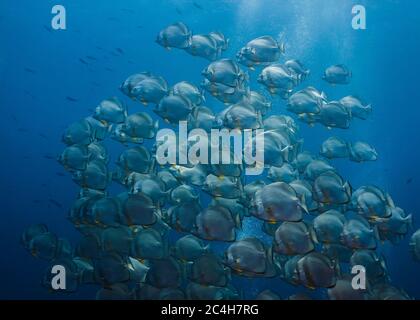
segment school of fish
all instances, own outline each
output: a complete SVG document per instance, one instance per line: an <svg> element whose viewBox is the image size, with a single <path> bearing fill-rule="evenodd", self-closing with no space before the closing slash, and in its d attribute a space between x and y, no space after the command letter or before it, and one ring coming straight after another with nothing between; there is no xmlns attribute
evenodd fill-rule
<svg viewBox="0 0 420 320"><path fill-rule="evenodd" d="M153 106L153 113L142 111L128 112L127 104L121 98L113 97L101 101L91 115L68 126L61 138L66 147L57 159L70 174L81 190L67 217L81 235L79 242L74 244L56 235L43 224L32 225L22 233L21 244L34 256L66 267L66 292L74 292L84 284L98 285L96 299L241 299L245 296L231 284L232 277L278 278L296 286L297 293L287 298L271 288L248 298L273 300L280 299L310 299L305 288L324 291L328 299L411 299L404 290L392 284L385 257L379 252L383 242L397 244L412 231L412 216L396 205L390 195L379 187L367 184L356 189L336 170L330 160L337 158L347 158L358 163L377 160L378 154L374 147L363 141L349 141L333 136L323 142L318 155L304 150L296 119L312 126L317 123L329 128L348 129L355 118L367 119L373 109L356 96L347 96L338 101L330 101L325 93L310 86L297 90L310 77L310 71L298 59L281 62L286 45L267 35L251 40L243 46L234 58L222 57L230 42L222 33L194 34L182 21L168 26L158 33L156 43L164 48L184 50L187 54L209 60L209 64L201 73L204 81L199 85L184 81L171 85L161 76L146 72L130 75L119 87L125 96L141 104ZM245 163L233 164L159 165L156 160L154 141L159 125L158 117L170 126L187 120L189 130L200 128L208 132L213 128L242 129L264 129L264 174L257 179L244 175ZM321 78L332 85L345 85L351 81L352 73L344 64L337 64L327 68ZM361 265L366 268L367 286L365 290L353 290L351 283L351 266ZM261 220L262 230L272 241L267 243L252 233L239 236L243 224L250 219ZM116 170L110 170L111 157L102 141L108 138L116 140L127 148L115 158ZM415 260L420 260L420 229L411 235L410 248ZM206 95L210 95L226 105L219 114L206 105ZM270 94L285 99L287 116L271 105ZM126 191L112 196L107 191L112 181L124 186ZM249 79L254 74L263 91L250 90ZM51 290L51 267L46 270L42 283ZM227 242L224 252L211 248L214 242Z"/></svg>

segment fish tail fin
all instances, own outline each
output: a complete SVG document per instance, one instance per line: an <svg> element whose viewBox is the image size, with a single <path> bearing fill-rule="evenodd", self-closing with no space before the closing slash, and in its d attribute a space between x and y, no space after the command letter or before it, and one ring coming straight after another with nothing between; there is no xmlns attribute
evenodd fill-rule
<svg viewBox="0 0 420 320"><path fill-rule="evenodd" d="M282 54L285 54L286 50L285 45L285 43L282 39L279 46L279 48Z"/></svg>
<svg viewBox="0 0 420 320"><path fill-rule="evenodd" d="M149 172L152 173L157 174L158 169L156 164L157 164L156 156L153 156L153 157L150 163L149 168Z"/></svg>
<svg viewBox="0 0 420 320"><path fill-rule="evenodd" d="M263 128L264 127L262 113L261 115L261 111L257 111L256 113L257 117L257 123L259 128Z"/></svg>
<svg viewBox="0 0 420 320"><path fill-rule="evenodd" d="M128 116L128 108L126 104L124 104L124 111L123 109L124 118L127 118Z"/></svg>
<svg viewBox="0 0 420 320"><path fill-rule="evenodd" d="M390 193L386 193L386 200L388 204L391 208L395 208L395 204L393 200L389 194Z"/></svg>
<svg viewBox="0 0 420 320"><path fill-rule="evenodd" d="M273 256L273 246L269 246L267 249L267 256L269 260L272 260Z"/></svg>
<svg viewBox="0 0 420 320"><path fill-rule="evenodd" d="M376 225L372 227L372 231L375 239L378 241L382 240L381 239L378 227L377 225Z"/></svg>
<svg viewBox="0 0 420 320"><path fill-rule="evenodd" d="M293 76L292 75L294 85L296 86L300 84L301 83L303 79L303 75L301 74L297 74Z"/></svg>
<svg viewBox="0 0 420 320"><path fill-rule="evenodd" d="M222 47L218 47L216 53L216 59L218 59L222 54Z"/></svg>
<svg viewBox="0 0 420 320"><path fill-rule="evenodd" d="M309 229L310 236L313 241L315 244L319 244L319 241L316 235L316 233L314 227L311 225L308 227Z"/></svg>
<svg viewBox="0 0 420 320"><path fill-rule="evenodd" d="M113 178L113 172L108 172L106 176L106 180L109 182L107 183L112 182Z"/></svg>
<svg viewBox="0 0 420 320"><path fill-rule="evenodd" d="M227 285L230 281L231 283L232 275L232 270L229 268L225 267L224 271L225 270L226 277L226 281L225 285Z"/></svg>
<svg viewBox="0 0 420 320"><path fill-rule="evenodd" d="M304 196L302 194L299 198L300 202L300 205L303 210L307 213L309 212L309 211L306 204L306 200Z"/></svg>
<svg viewBox="0 0 420 320"><path fill-rule="evenodd" d="M408 216L404 218L404 220L407 224L409 229L412 229L413 227L413 221L412 214L409 214Z"/></svg>
<svg viewBox="0 0 420 320"><path fill-rule="evenodd" d="M388 269L388 267L387 267L385 258L382 254L379 258L380 264L383 269L384 272L386 273Z"/></svg>
<svg viewBox="0 0 420 320"><path fill-rule="evenodd" d="M235 224L238 229L242 229L242 222L241 218L239 214L236 214L235 219Z"/></svg>
<svg viewBox="0 0 420 320"><path fill-rule="evenodd" d="M347 181L346 181L343 187L344 187L344 189L346 193L350 198L352 194L352 188L349 182Z"/></svg>
<svg viewBox="0 0 420 320"><path fill-rule="evenodd" d="M169 190L162 192L162 196L163 196L165 200L169 198L170 197L172 193L172 189L169 189Z"/></svg>
<svg viewBox="0 0 420 320"><path fill-rule="evenodd" d="M339 261L338 262L338 258L337 260L333 260L334 265L334 269L338 277L341 277L342 275L342 274Z"/></svg>
<svg viewBox="0 0 420 320"><path fill-rule="evenodd" d="M164 219L163 218L164 213L162 208L160 202L158 202L155 207L156 216L160 219Z"/></svg>
<svg viewBox="0 0 420 320"><path fill-rule="evenodd" d="M286 162L288 162L290 155L290 150L292 147L293 146L288 146L284 148L281 151L281 153Z"/></svg>
<svg viewBox="0 0 420 320"><path fill-rule="evenodd" d="M246 71L243 73L243 78L245 81L249 81L250 79L249 73Z"/></svg>

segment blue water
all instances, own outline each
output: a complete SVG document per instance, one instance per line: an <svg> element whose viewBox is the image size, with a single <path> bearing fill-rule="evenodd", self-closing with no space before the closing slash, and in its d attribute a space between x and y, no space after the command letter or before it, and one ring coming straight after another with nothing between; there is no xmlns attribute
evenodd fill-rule
<svg viewBox="0 0 420 320"><path fill-rule="evenodd" d="M418 82L420 49L420 28L418 24L419 1L391 0L374 1L350 0L249 0L213 1L195 0L203 9L196 8L192 1L162 0L88 1L76 0L59 2L67 8L67 31L49 31L52 7L58 1L4 0L0 2L0 126L1 148L0 192L1 196L0 223L0 299L93 298L97 289L87 286L73 294L56 296L47 292L40 284L46 263L30 256L19 244L19 237L24 228L33 223L45 222L53 232L75 243L79 234L65 217L79 190L68 174L61 176L63 169L55 160L47 159L49 155L56 155L62 151L61 135L67 125L86 116L103 99L116 95L129 102L130 112L144 110L143 106L126 100L118 90L120 83L131 74L146 70L165 77L170 85L185 79L198 85L202 79L200 72L209 63L205 59L190 56L181 50L166 51L154 42L157 32L170 23L183 20L195 33L206 33L217 29L230 38L230 46L224 57L231 57L249 40L265 34L283 38L287 45L287 57L300 59L311 71L311 76L303 85L312 85L326 92L331 100L350 94L360 95L374 106L373 113L367 121L354 120L350 130L330 131L320 126L312 128L300 122L301 135L305 140L305 148L316 153L323 140L333 134L351 140L364 140L375 146L380 156L377 162L361 164L335 160L334 164L355 188L367 183L379 185L391 194L396 204L414 216L414 230L419 227L420 152L419 148L420 90ZM408 238L396 246L384 245L393 284L406 290L410 296L420 299L420 281L419 264L412 261L408 251ZM323 71L328 65L344 62L353 72L352 83L346 86L333 87L320 80ZM279 280L234 280L251 291L270 287L284 297L296 290ZM351 26L351 7L356 4L365 4L367 12L367 29L355 31ZM283 100L275 100L273 113L286 113ZM88 55L97 57L98 61L85 65L78 60ZM116 57L109 52L121 47L125 53ZM52 198L63 205L60 209L48 200ZM110 150L119 150L116 143L110 142ZM66 100L67 96L77 98L76 103ZM214 99L214 109L222 108Z"/></svg>

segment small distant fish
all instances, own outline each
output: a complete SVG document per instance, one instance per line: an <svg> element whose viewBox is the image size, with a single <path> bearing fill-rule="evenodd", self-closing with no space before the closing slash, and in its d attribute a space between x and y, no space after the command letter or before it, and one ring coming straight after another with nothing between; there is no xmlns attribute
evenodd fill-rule
<svg viewBox="0 0 420 320"><path fill-rule="evenodd" d="M115 71L111 68L107 67L105 67L105 70L110 72L114 72Z"/></svg>
<svg viewBox="0 0 420 320"><path fill-rule="evenodd" d="M33 74L36 74L36 71L34 69L27 67L24 68L25 72Z"/></svg>
<svg viewBox="0 0 420 320"><path fill-rule="evenodd" d="M193 4L193 6L197 8L198 9L202 10L203 8L201 5L194 1Z"/></svg>
<svg viewBox="0 0 420 320"><path fill-rule="evenodd" d="M88 62L82 58L79 58L79 61L83 64L88 65Z"/></svg>
<svg viewBox="0 0 420 320"><path fill-rule="evenodd" d="M53 155L49 154L45 154L43 157L46 159L50 160L54 160L57 158Z"/></svg>
<svg viewBox="0 0 420 320"><path fill-rule="evenodd" d="M48 202L52 204L59 208L63 208L63 205L57 201L53 199L49 199Z"/></svg>
<svg viewBox="0 0 420 320"><path fill-rule="evenodd" d="M132 60L128 60L128 63L130 64L134 64L136 63Z"/></svg>
<svg viewBox="0 0 420 320"><path fill-rule="evenodd" d="M411 184L413 180L413 178L409 178L406 180L406 184Z"/></svg>
<svg viewBox="0 0 420 320"><path fill-rule="evenodd" d="M104 49L100 46L95 46L95 48L99 50L103 50Z"/></svg>
<svg viewBox="0 0 420 320"><path fill-rule="evenodd" d="M34 95L30 92L26 90L22 91L26 94L25 95L29 96L30 98L35 100L36 99L37 99L35 95Z"/></svg>
<svg viewBox="0 0 420 320"><path fill-rule="evenodd" d="M43 25L44 29L49 32L52 32L53 30L51 26L47 25Z"/></svg>
<svg viewBox="0 0 420 320"><path fill-rule="evenodd" d="M97 58L93 56L87 55L86 58L93 61L97 61Z"/></svg>
<svg viewBox="0 0 420 320"><path fill-rule="evenodd" d="M145 27L142 25L138 25L137 28L139 29L143 29Z"/></svg>
<svg viewBox="0 0 420 320"><path fill-rule="evenodd" d="M29 156L23 156L23 159L27 160L32 158Z"/></svg>
<svg viewBox="0 0 420 320"><path fill-rule="evenodd" d="M28 129L24 128L18 128L17 131L20 132L24 133L28 132Z"/></svg>
<svg viewBox="0 0 420 320"><path fill-rule="evenodd" d="M38 134L40 137L45 139L48 140L48 136L42 133L38 133Z"/></svg>
<svg viewBox="0 0 420 320"><path fill-rule="evenodd" d="M183 14L181 10L177 7L176 8L176 12L180 15L182 15Z"/></svg>
<svg viewBox="0 0 420 320"><path fill-rule="evenodd" d="M116 48L115 50L122 55L125 53L123 49L119 48Z"/></svg>
<svg viewBox="0 0 420 320"><path fill-rule="evenodd" d="M39 204L41 202L38 200L33 200L32 202L36 204Z"/></svg>
<svg viewBox="0 0 420 320"><path fill-rule="evenodd" d="M66 100L72 102L76 102L79 100L75 98L70 96L66 96Z"/></svg>
<svg viewBox="0 0 420 320"><path fill-rule="evenodd" d="M65 175L64 173L60 172L56 172L56 175L62 177L66 176Z"/></svg>

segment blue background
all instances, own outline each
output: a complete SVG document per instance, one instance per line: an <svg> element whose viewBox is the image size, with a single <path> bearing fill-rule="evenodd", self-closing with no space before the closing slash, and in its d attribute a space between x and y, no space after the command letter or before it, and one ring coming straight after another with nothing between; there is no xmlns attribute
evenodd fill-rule
<svg viewBox="0 0 420 320"><path fill-rule="evenodd" d="M97 289L88 286L71 295L52 295L39 285L46 264L30 256L19 244L19 237L24 228L33 223L45 222L52 231L74 242L79 236L67 218L67 213L79 189L55 160L48 159L62 151L61 135L67 125L89 114L101 100L115 95L122 97L118 89L121 82L130 74L146 70L165 77L170 85L182 80L200 83L202 69L208 64L207 60L190 56L181 50L166 51L154 42L157 32L170 23L183 20L195 33L206 33L217 29L230 38L230 48L223 56L231 57L249 40L267 33L286 42L286 58L299 58L312 72L303 86L312 85L326 92L331 101L349 94L357 94L373 104L373 115L366 121L354 120L350 130L328 130L320 126L312 128L300 122L301 135L305 140L304 148L317 153L321 142L332 134L351 140L364 140L376 147L380 159L373 163L357 164L338 159L333 163L355 188L368 183L379 185L391 194L396 204L414 215L414 227L418 228L420 202L419 149L420 88L418 82L420 52L418 14L420 7L419 1L283 0L195 1L202 9L195 7L192 1L161 0L89 1L59 1L67 10L67 31L50 30L51 9L58 1L2 0L0 4L0 133L1 140L0 175L0 299L93 298ZM420 298L420 266L411 260L407 239L397 246L385 245L384 250L393 284L403 288L413 297ZM323 71L328 65L345 63L354 73L349 86L333 87L320 80ZM283 298L296 290L277 279L273 280L240 280L251 296L257 289L274 288ZM367 30L357 31L351 28L351 7L356 4L365 4L367 12ZM283 100L274 100L273 113L286 113ZM130 112L145 110L143 106L126 100ZM99 59L86 65L79 62L88 55ZM122 147L110 141L108 145L114 155ZM209 105L218 110L223 106L209 98ZM62 208L51 203L50 198L62 204ZM77 98L76 102L67 101L66 96ZM116 48L121 48L125 53L116 54Z"/></svg>

